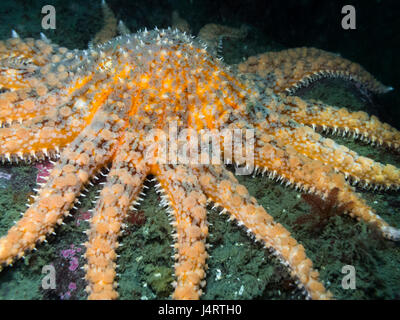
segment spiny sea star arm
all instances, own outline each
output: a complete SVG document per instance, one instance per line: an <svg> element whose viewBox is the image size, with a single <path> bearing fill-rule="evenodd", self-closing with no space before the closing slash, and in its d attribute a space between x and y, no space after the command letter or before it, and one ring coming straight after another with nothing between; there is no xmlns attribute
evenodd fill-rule
<svg viewBox="0 0 400 320"><path fill-rule="evenodd" d="M0 56L6 55L5 51L13 56L0 60L0 88L7 91L0 94L0 125L3 123L10 123L17 120L21 121L42 115L46 115L60 101L58 92L52 95L49 94L49 89L59 80L64 80L69 75L59 73L56 80L55 74L51 74L49 78L45 79L46 70L45 65L49 68L52 62L51 57L57 57L54 61L61 60L61 56L68 52L64 47L60 53L60 49L41 40L35 40L14 38L0 43ZM51 53L55 50L59 55ZM35 61L31 60L38 56Z"/></svg>
<svg viewBox="0 0 400 320"><path fill-rule="evenodd" d="M115 261L117 257L116 250L119 246L118 239L122 225L132 203L138 198L149 169L144 160L137 144L134 146L136 140L133 134L129 133L124 136L125 141L118 150L111 169L107 177L107 181L100 194L100 197L94 210L94 214L90 221L92 227L88 232L89 240L85 243L87 264L85 267L88 284L86 290L89 294L88 299L94 300L103 299L114 299L118 297L115 280L116 274L116 265Z"/></svg>
<svg viewBox="0 0 400 320"><path fill-rule="evenodd" d="M42 76L36 76L29 79L28 87L4 92L0 94L0 125L5 124L11 125L13 123L17 122L28 126L32 123L36 123L46 119L69 118L67 119L83 117L86 112L90 112L96 104L101 104L107 96L107 90L99 90L96 86L96 82L91 76L85 77L76 77L76 79L65 79L64 89L54 88L55 83L51 79L59 75L51 74L48 79L43 79ZM86 97L93 97L89 104ZM93 93L94 89L98 91Z"/></svg>
<svg viewBox="0 0 400 320"><path fill-rule="evenodd" d="M87 104L87 99L95 101L103 100L110 93L100 84L107 85L109 90L111 80L107 82L105 73L107 60L106 62L96 50L73 51L51 44L49 40L21 39L17 37L0 43L0 88L4 91L0 95L0 124L5 123L10 124L15 121L21 122L45 116L49 117L58 111L69 117L78 117L93 105ZM97 72L88 72L88 66L95 68Z"/></svg>
<svg viewBox="0 0 400 320"><path fill-rule="evenodd" d="M165 194L165 199L168 204L173 216L173 224L176 228L176 241L174 247L176 251L175 258L175 273L176 277L175 290L173 294L173 299L181 299L188 300L199 299L202 293L200 287L205 285L204 281L207 255L206 248L206 238L208 234L208 225L206 219L206 198L199 186L196 176L192 173L190 169L184 166L169 167L160 165L153 168L153 172L156 176Z"/></svg>
<svg viewBox="0 0 400 320"><path fill-rule="evenodd" d="M59 148L62 147L71 140L68 134L62 130L55 128L52 126L46 126L42 128L37 127L35 128L27 128L22 125L16 124L8 128L0 128L0 159L9 161L10 162L52 155L54 153L58 153Z"/></svg>
<svg viewBox="0 0 400 320"><path fill-rule="evenodd" d="M92 44L98 45L104 43L109 40L110 40L116 36L119 28L117 24L117 20L113 12L107 4L105 0L101 0L101 5L103 18L103 22L104 24L100 31L98 31L93 39L90 43L89 46Z"/></svg>
<svg viewBox="0 0 400 320"><path fill-rule="evenodd" d="M26 250L33 250L37 241L44 241L47 234L54 232L54 227L62 222L63 216L67 215L82 187L88 180L92 176L111 159L116 145L117 132L123 125L115 110L99 111L92 124L83 131L62 153L60 159L50 173L49 179L39 190L35 201L16 224L9 230L6 236L0 238L0 264L11 264L15 257L22 257Z"/></svg>
<svg viewBox="0 0 400 320"><path fill-rule="evenodd" d="M293 94L300 88L323 78L339 78L352 81L372 92L377 93L385 93L394 89L384 85L378 81L369 73L359 65L332 53L313 48L297 48L276 52L268 52L257 56L253 56L238 65L239 71L243 73L256 73L265 78L270 78L271 82L271 88L276 92L285 92L289 94Z"/></svg>
<svg viewBox="0 0 400 320"><path fill-rule="evenodd" d="M25 251L34 249L37 241L41 242L45 241L46 235L54 232L55 225L62 223L63 215L68 215L69 209L73 206L74 200L80 189L83 182L87 180L90 173L88 167L68 164L64 156L63 162L54 168L48 182L38 192L38 198L24 214L22 218L8 231L7 235L0 239L0 264L11 265L15 257L20 258L24 256ZM72 149L64 152L72 152Z"/></svg>
<svg viewBox="0 0 400 320"><path fill-rule="evenodd" d="M346 204L349 211L349 215L358 219L362 219L368 223L376 225L381 231L386 238L396 241L400 241L400 231L390 226L379 216L374 211L365 201L355 193L353 188L346 182L343 175L334 172L332 166L323 164L321 161L310 159L296 151L293 146L284 144L284 142L279 143L266 134L262 134L256 139L255 156L255 164L256 168L269 175L269 177L287 185L293 185L298 189L319 194L324 197L328 195L329 191L335 188L339 188L338 201L342 204Z"/></svg>
<svg viewBox="0 0 400 320"><path fill-rule="evenodd" d="M32 158L36 158L40 154L46 155L56 153L66 145L75 139L75 138L87 125L86 119L73 118L69 118L67 114L62 115L61 112L56 112L57 115L53 118L43 118L39 123L28 123L20 124L14 123L8 127L0 128L0 159L5 159L8 161L12 161L20 159L23 160Z"/></svg>
<svg viewBox="0 0 400 320"><path fill-rule="evenodd" d="M22 67L28 72L36 71L38 66L43 66L52 62L56 63L60 61L64 55L70 52L67 48L61 47L55 44L51 44L47 38L39 40L36 40L32 38L22 39L17 35L12 38L0 42L0 87L16 89L22 87L26 87L27 83L26 79L15 77L14 76L10 82L10 77L14 75L16 70ZM10 72L6 71L10 68Z"/></svg>
<svg viewBox="0 0 400 320"><path fill-rule="evenodd" d="M41 98L29 96L32 92L27 91L23 89L12 91L8 91L0 94L0 127L6 124L10 125L16 122L22 124L29 125L29 122L39 122L44 116L48 117L56 111L55 105L59 103L57 95Z"/></svg>
<svg viewBox="0 0 400 320"><path fill-rule="evenodd" d="M261 124L260 129L276 141L278 146L290 145L295 150L311 159L318 160L325 164L328 164L336 170L342 172L347 178L349 175L354 183L358 183L363 187L370 187L383 188L387 189L392 188L396 189L400 187L400 170L392 165L384 165L369 158L361 156L344 146L339 144L328 138L324 138L318 133L314 131L309 127L300 125L291 125L281 122L279 128L273 128L271 125L272 114L267 121Z"/></svg>
<svg viewBox="0 0 400 320"><path fill-rule="evenodd" d="M108 103L113 103L115 97L110 97L111 89L101 88L96 89L95 84L90 80L86 79L79 82L72 90L76 96L70 103L56 106L60 101L56 98L49 97L51 102L47 99L48 105L43 108L47 109L47 115L42 117L37 109L34 111L35 117L21 124L13 123L9 114L5 116L7 121L11 123L9 127L4 128L0 128L0 158L6 159L11 162L15 158L25 159L31 157L35 157L38 152L45 154L62 148L71 141L82 131L84 127L91 123L97 110ZM93 95L91 100L89 101L83 97L84 94L89 95ZM7 109L2 109L0 97L0 123L1 121L1 112ZM90 89L87 87L92 84ZM17 111L12 114L15 116ZM122 105L121 110L125 108Z"/></svg>
<svg viewBox="0 0 400 320"><path fill-rule="evenodd" d="M241 39L245 38L248 33L248 29L244 24L239 28L234 28L227 26L211 23L203 26L200 30L198 34L198 38L203 42L204 42L207 47L207 51L213 55L217 55L219 46L221 45L221 41L226 38Z"/></svg>
<svg viewBox="0 0 400 320"><path fill-rule="evenodd" d="M295 121L333 134L345 135L349 135L370 143L380 145L384 145L393 149L398 150L400 146L400 132L386 123L382 123L376 116L370 116L366 113L361 111L356 112L352 112L344 108L340 108L329 106L319 102L311 102L305 101L298 97L288 97L285 103L277 107L278 113L286 114Z"/></svg>
<svg viewBox="0 0 400 320"><path fill-rule="evenodd" d="M318 279L319 273L313 269L311 260L307 258L304 247L295 240L290 234L281 224L274 222L272 217L267 213L263 207L258 204L255 198L250 196L246 188L242 185L238 183L233 174L221 166L213 166L202 172L198 170L198 175L201 186L208 197L214 202L216 206L220 206L230 215L230 219L237 220L240 225L244 225L252 234L268 248L272 249L284 264L289 267L292 276L299 280L298 285L304 288L309 296L313 299L327 299L331 298L331 293L325 289L323 285Z"/></svg>

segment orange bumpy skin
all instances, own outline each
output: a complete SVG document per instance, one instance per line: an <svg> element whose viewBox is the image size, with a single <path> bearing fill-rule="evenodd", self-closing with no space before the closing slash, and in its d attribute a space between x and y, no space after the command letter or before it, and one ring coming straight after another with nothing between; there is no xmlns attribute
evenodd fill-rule
<svg viewBox="0 0 400 320"><path fill-rule="evenodd" d="M47 182L40 185L35 200L17 223L0 240L0 266L10 265L46 238L70 211L84 186L104 167L111 167L95 208L85 247L87 291L89 299L114 299L118 297L116 267L118 238L129 208L140 203L144 179L151 173L158 182L155 187L162 193L162 204L168 208L175 230L175 275L173 299L199 299L203 291L207 266L207 244L208 228L206 204L211 201L274 253L289 270L297 285L309 299L330 299L331 295L319 280L319 275L306 255L304 247L291 237L290 233L267 213L229 171L219 164L190 163L164 163L160 149L148 139L154 129L168 133L171 124L176 124L176 134L187 128L199 134L204 130L235 130L245 136L243 129L254 129L254 149L255 173L261 173L304 191L326 196L332 189L338 189L338 201L348 204L349 215L377 226L385 237L400 241L400 232L377 215L354 190L345 178L349 177L365 186L399 189L400 174L397 168L375 162L320 136L311 127L331 127L333 131L358 133L374 142L398 148L400 134L393 128L363 114L352 114L342 109L336 119L328 119L333 107L307 103L298 98L277 95L271 90L259 91L256 86L242 81L192 37L177 31L156 29L115 38L106 43L83 51L60 48L44 37L40 40L14 38L0 43L0 156L3 162L27 161L49 157L55 158L56 162ZM306 73L325 63L339 70L349 66L358 76L357 80L372 90L384 91L379 83L361 69L338 57L311 48L267 55L280 71L281 82L274 88L279 92L299 80ZM236 164L244 164L243 154L235 151L232 155L227 138L219 145L226 159ZM301 56L306 60L291 79L292 61ZM108 7L103 1L104 14L115 24ZM198 153L207 158L211 154L203 150ZM262 61L260 57L248 61Z"/></svg>

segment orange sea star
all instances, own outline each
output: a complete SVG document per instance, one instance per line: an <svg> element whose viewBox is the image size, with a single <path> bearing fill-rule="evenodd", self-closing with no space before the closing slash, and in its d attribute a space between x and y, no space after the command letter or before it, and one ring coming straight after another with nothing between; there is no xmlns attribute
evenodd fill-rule
<svg viewBox="0 0 400 320"><path fill-rule="evenodd" d="M145 178L152 174L158 181L156 187L163 191L163 202L168 208L175 230L175 277L173 297L177 299L197 299L201 296L207 264L207 243L208 228L206 205L211 202L220 207L268 248L288 267L297 284L309 298L324 299L332 297L320 281L304 249L281 224L277 223L222 164L163 162L149 136L156 130L167 133L175 123L177 133L189 128L199 135L205 130L236 130L240 136L248 129L254 133L254 154L255 170L303 190L325 196L333 189L338 188L337 200L342 203L352 203L348 214L377 226L388 239L400 240L400 232L389 225L373 211L345 180L345 175L374 187L399 188L400 170L390 165L383 165L324 138L307 126L331 126L336 130L350 131L398 149L400 134L395 129L364 114L306 102L299 98L276 94L285 89L291 61L286 63L281 76L272 82L271 90L260 92L254 82L244 83L221 62L210 54L190 36L169 29L145 31L116 38L103 45L85 51L69 50L50 43L46 38L40 40L13 38L0 43L0 124L0 155L3 161L16 162L48 157L57 158L46 183L41 184L35 200L21 218L0 241L0 264L9 265L44 240L69 213L84 186L104 167L111 166L95 208L85 246L87 291L90 299L111 299L119 297L116 288L116 266L118 238L130 206L138 202ZM341 58L349 67L349 76L371 89L384 88L364 70ZM231 144L225 139L219 144L226 162L245 163L242 153L230 153ZM312 72L320 72L317 67L304 64L295 79L299 81ZM332 61L331 73L341 69ZM301 57L307 60L309 51L303 50ZM339 112L333 120L329 115L334 112ZM209 157L208 151L202 151L201 156ZM330 62L329 55L321 53ZM300 56L293 54L293 61Z"/></svg>

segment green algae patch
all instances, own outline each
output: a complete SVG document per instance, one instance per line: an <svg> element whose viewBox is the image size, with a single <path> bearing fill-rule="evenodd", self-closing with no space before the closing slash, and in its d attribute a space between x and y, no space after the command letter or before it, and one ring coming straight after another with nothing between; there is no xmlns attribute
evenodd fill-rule
<svg viewBox="0 0 400 320"><path fill-rule="evenodd" d="M286 295L278 286L281 280L285 280L289 278L287 271L260 245L255 244L253 240L247 236L244 230L227 220L228 215L220 215L214 210L209 210L210 232L209 242L212 246L209 251L210 257L208 260L208 270L206 279L207 283L203 299L211 300L216 299L247 299L260 298L264 296L270 298L289 297L294 295L290 292Z"/></svg>
<svg viewBox="0 0 400 320"><path fill-rule="evenodd" d="M159 298L166 298L170 296L172 287L171 285L174 279L172 275L172 268L163 266L157 266L155 267L151 265L147 265L144 270L147 275L148 283L152 289Z"/></svg>
<svg viewBox="0 0 400 320"><path fill-rule="evenodd" d="M150 189L139 209L145 217L145 223L139 226L131 225L128 217L127 222L128 225L121 240L123 246L119 251L120 257L118 260L119 267L118 272L121 274L119 280L119 290L121 299L142 299L169 298L173 291L172 285L173 277L173 267L174 261L172 257L173 251L171 247L172 241L171 233L172 228L168 221L168 216L164 209L160 208L159 204L161 200L154 188L154 184L149 184Z"/></svg>

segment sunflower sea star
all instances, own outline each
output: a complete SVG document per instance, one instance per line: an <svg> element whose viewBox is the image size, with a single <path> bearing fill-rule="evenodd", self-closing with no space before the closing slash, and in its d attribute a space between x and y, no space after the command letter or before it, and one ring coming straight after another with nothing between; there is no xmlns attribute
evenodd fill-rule
<svg viewBox="0 0 400 320"><path fill-rule="evenodd" d="M304 247L296 241L282 225L276 222L223 165L203 164L163 163L155 152L146 155L151 143L147 138L153 129L169 132L169 123L176 123L178 131L189 128L200 134L202 130L254 130L254 159L256 171L305 191L325 196L333 189L338 188L337 200L342 203L351 203L348 214L377 226L384 236L393 240L400 240L400 232L389 225L373 211L344 179L348 176L366 186L399 189L400 171L395 167L378 163L322 137L308 126L327 126L342 132L353 132L370 140L398 149L400 141L400 132L364 114L306 102L296 97L288 97L279 93L294 83L286 71L298 64L291 64L298 59L312 62L301 64L294 81L302 83L312 73L324 74L319 61L313 63L315 50L291 51L284 67L274 67L276 79L267 94L256 90L256 84L246 85L220 61L212 56L192 37L178 31L156 29L118 37L102 45L84 51L63 49L47 40L22 39L17 36L0 43L0 141L0 156L4 162L28 161L50 157L56 159L47 181L39 186L35 200L21 218L0 241L0 265L9 265L42 242L69 213L85 185L104 167L110 167L107 178L96 204L85 246L87 291L90 299L113 299L118 297L115 271L119 236L130 207L138 203L145 178L152 174L159 183L155 186L163 193L162 202L168 209L175 230L175 299L197 299L201 296L207 264L207 243L208 228L206 205L211 202L220 207L277 256L289 269L297 284L310 299L326 299L332 296L318 279L319 275L306 255ZM348 67L346 77L355 79L368 88L379 92L387 90L365 71L344 59L339 58ZM231 154L226 143L220 143L225 159L240 165L244 162L241 154ZM319 51L330 65L329 75L344 72L330 55Z"/></svg>
<svg viewBox="0 0 400 320"><path fill-rule="evenodd" d="M276 93L285 92L289 94L293 94L303 86L307 86L312 82L325 78L334 77L353 81L363 86L369 91L376 93L386 93L394 88L385 86L379 82L370 74L364 71L361 66L343 58L336 54L313 48L297 48L275 52L269 52L251 57L247 60L239 65L240 72L247 73L256 73L263 77L272 81L272 87Z"/></svg>

